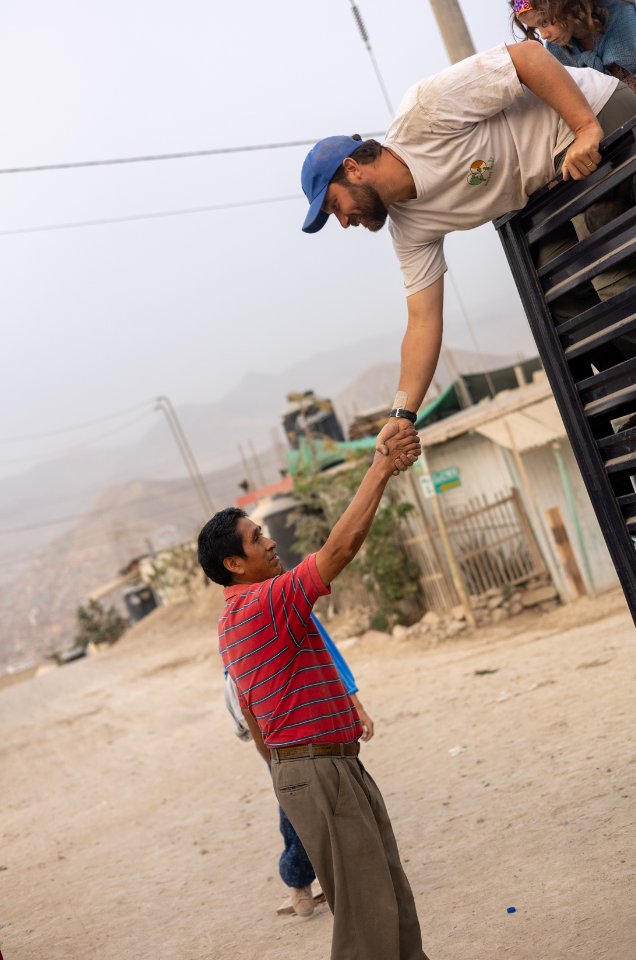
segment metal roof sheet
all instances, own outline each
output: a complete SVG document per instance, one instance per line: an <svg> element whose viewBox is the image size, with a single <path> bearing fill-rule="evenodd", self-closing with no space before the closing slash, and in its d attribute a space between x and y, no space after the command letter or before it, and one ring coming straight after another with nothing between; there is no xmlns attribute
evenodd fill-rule
<svg viewBox="0 0 636 960"><path fill-rule="evenodd" d="M474 430L503 446L512 447L508 427L513 431L514 442L520 452L542 446L565 435L565 431L547 380L513 390L500 392L492 399L481 403L446 418L420 431L422 446L429 447L440 444Z"/></svg>

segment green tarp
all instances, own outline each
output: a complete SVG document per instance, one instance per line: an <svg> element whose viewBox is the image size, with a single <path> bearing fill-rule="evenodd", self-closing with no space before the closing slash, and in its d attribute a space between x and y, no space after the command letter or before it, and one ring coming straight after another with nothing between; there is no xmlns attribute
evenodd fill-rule
<svg viewBox="0 0 636 960"><path fill-rule="evenodd" d="M415 425L418 430L450 415L462 409L456 391L455 385L452 384L419 412Z"/></svg>
<svg viewBox="0 0 636 960"><path fill-rule="evenodd" d="M301 437L298 450L287 453L288 470L293 478L298 472L319 472L343 462L348 458L348 454L358 451L369 451L375 448L376 437L367 437L356 441L338 442L330 440L313 439L309 443L305 437ZM420 411L415 425L418 430L426 426L461 410L455 386L451 385Z"/></svg>
<svg viewBox="0 0 636 960"><path fill-rule="evenodd" d="M338 442L330 440L312 439L310 444L305 437L301 437L299 443L299 449L288 453L287 458L288 469L293 478L299 471L306 472L318 472L345 461L351 452L373 450L375 447L375 437L368 437L356 441L344 442Z"/></svg>

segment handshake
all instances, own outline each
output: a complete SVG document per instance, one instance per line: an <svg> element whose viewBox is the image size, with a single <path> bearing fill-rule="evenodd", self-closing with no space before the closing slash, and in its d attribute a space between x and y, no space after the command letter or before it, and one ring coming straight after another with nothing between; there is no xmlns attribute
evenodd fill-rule
<svg viewBox="0 0 636 960"><path fill-rule="evenodd" d="M421 446L418 434L410 421L396 418L391 418L378 436L376 443L376 451L374 463L382 463L390 474L396 475L407 470L421 456Z"/></svg>

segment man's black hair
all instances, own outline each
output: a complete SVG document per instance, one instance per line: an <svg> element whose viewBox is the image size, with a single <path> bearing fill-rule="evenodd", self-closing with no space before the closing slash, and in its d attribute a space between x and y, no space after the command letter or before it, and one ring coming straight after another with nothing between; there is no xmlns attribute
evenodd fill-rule
<svg viewBox="0 0 636 960"><path fill-rule="evenodd" d="M223 586L232 586L232 574L223 564L224 559L231 556L246 557L243 546L242 537L238 531L238 521L247 516L244 510L237 507L230 507L217 512L205 525L199 533L198 542L198 560L206 575L209 579Z"/></svg>

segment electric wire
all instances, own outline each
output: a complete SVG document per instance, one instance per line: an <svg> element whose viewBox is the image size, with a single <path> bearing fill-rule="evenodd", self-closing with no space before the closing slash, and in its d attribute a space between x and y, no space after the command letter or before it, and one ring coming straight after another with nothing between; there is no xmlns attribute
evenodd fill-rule
<svg viewBox="0 0 636 960"><path fill-rule="evenodd" d="M73 514L52 519L0 530L0 536L23 532L85 519L88 520L113 511L125 509L132 505L153 502L175 494L181 490L166 491L154 496L144 496L120 503L78 514ZM184 490L191 486L190 482L184 485Z"/></svg>
<svg viewBox="0 0 636 960"><path fill-rule="evenodd" d="M31 440L44 439L53 436L60 435L103 423L137 411L143 407L148 406L155 401L151 398L117 413L79 424L42 433L0 438L0 444L4 444Z"/></svg>
<svg viewBox="0 0 636 960"><path fill-rule="evenodd" d="M489 372L486 367L483 355L480 348L473 326L469 318L466 308L453 272L449 265L448 273L458 302L465 322L471 337L491 395L493 399L496 392Z"/></svg>
<svg viewBox="0 0 636 960"><path fill-rule="evenodd" d="M39 462L50 461L67 454L83 450L91 444L107 438L123 431L129 427L145 419L153 411L149 410L123 424L113 429L96 437L91 438L73 446L40 454L7 460L0 460L0 466L31 462Z"/></svg>
<svg viewBox="0 0 636 960"><path fill-rule="evenodd" d="M84 532L76 527L59 534L57 538L49 541L39 546L35 546L26 553L15 556L0 558L0 568L21 561L27 561L41 557L48 551L57 549L64 550L70 546L77 547L92 545L106 544L110 542L110 538L97 538L94 532ZM124 511L129 504L145 503L150 502L158 505L149 518L141 518L150 523L156 523L165 519L174 519L175 508L164 501L168 498L193 490L189 480L178 486L155 495L112 505L107 508L103 508L103 513L111 512ZM90 520L92 516L98 516L93 510L76 515L78 520ZM51 526L58 522L72 522L58 518L53 521L42 521L42 526ZM58 540L64 536L65 541L59 545ZM37 523L32 525L35 530Z"/></svg>
<svg viewBox="0 0 636 960"><path fill-rule="evenodd" d="M127 164L229 154L235 153L260 151L310 145L315 144L319 138L310 139L226 148L219 148L154 155L148 155L100 160L84 161L48 164L0 169L0 175L58 170L77 168ZM384 135L384 130L363 134L364 138Z"/></svg>
<svg viewBox="0 0 636 960"><path fill-rule="evenodd" d="M215 211L295 200L304 199L304 193L285 196L222 204L135 215L65 223L33 227L20 228L0 231L0 236L6 236L94 226L177 216Z"/></svg>

